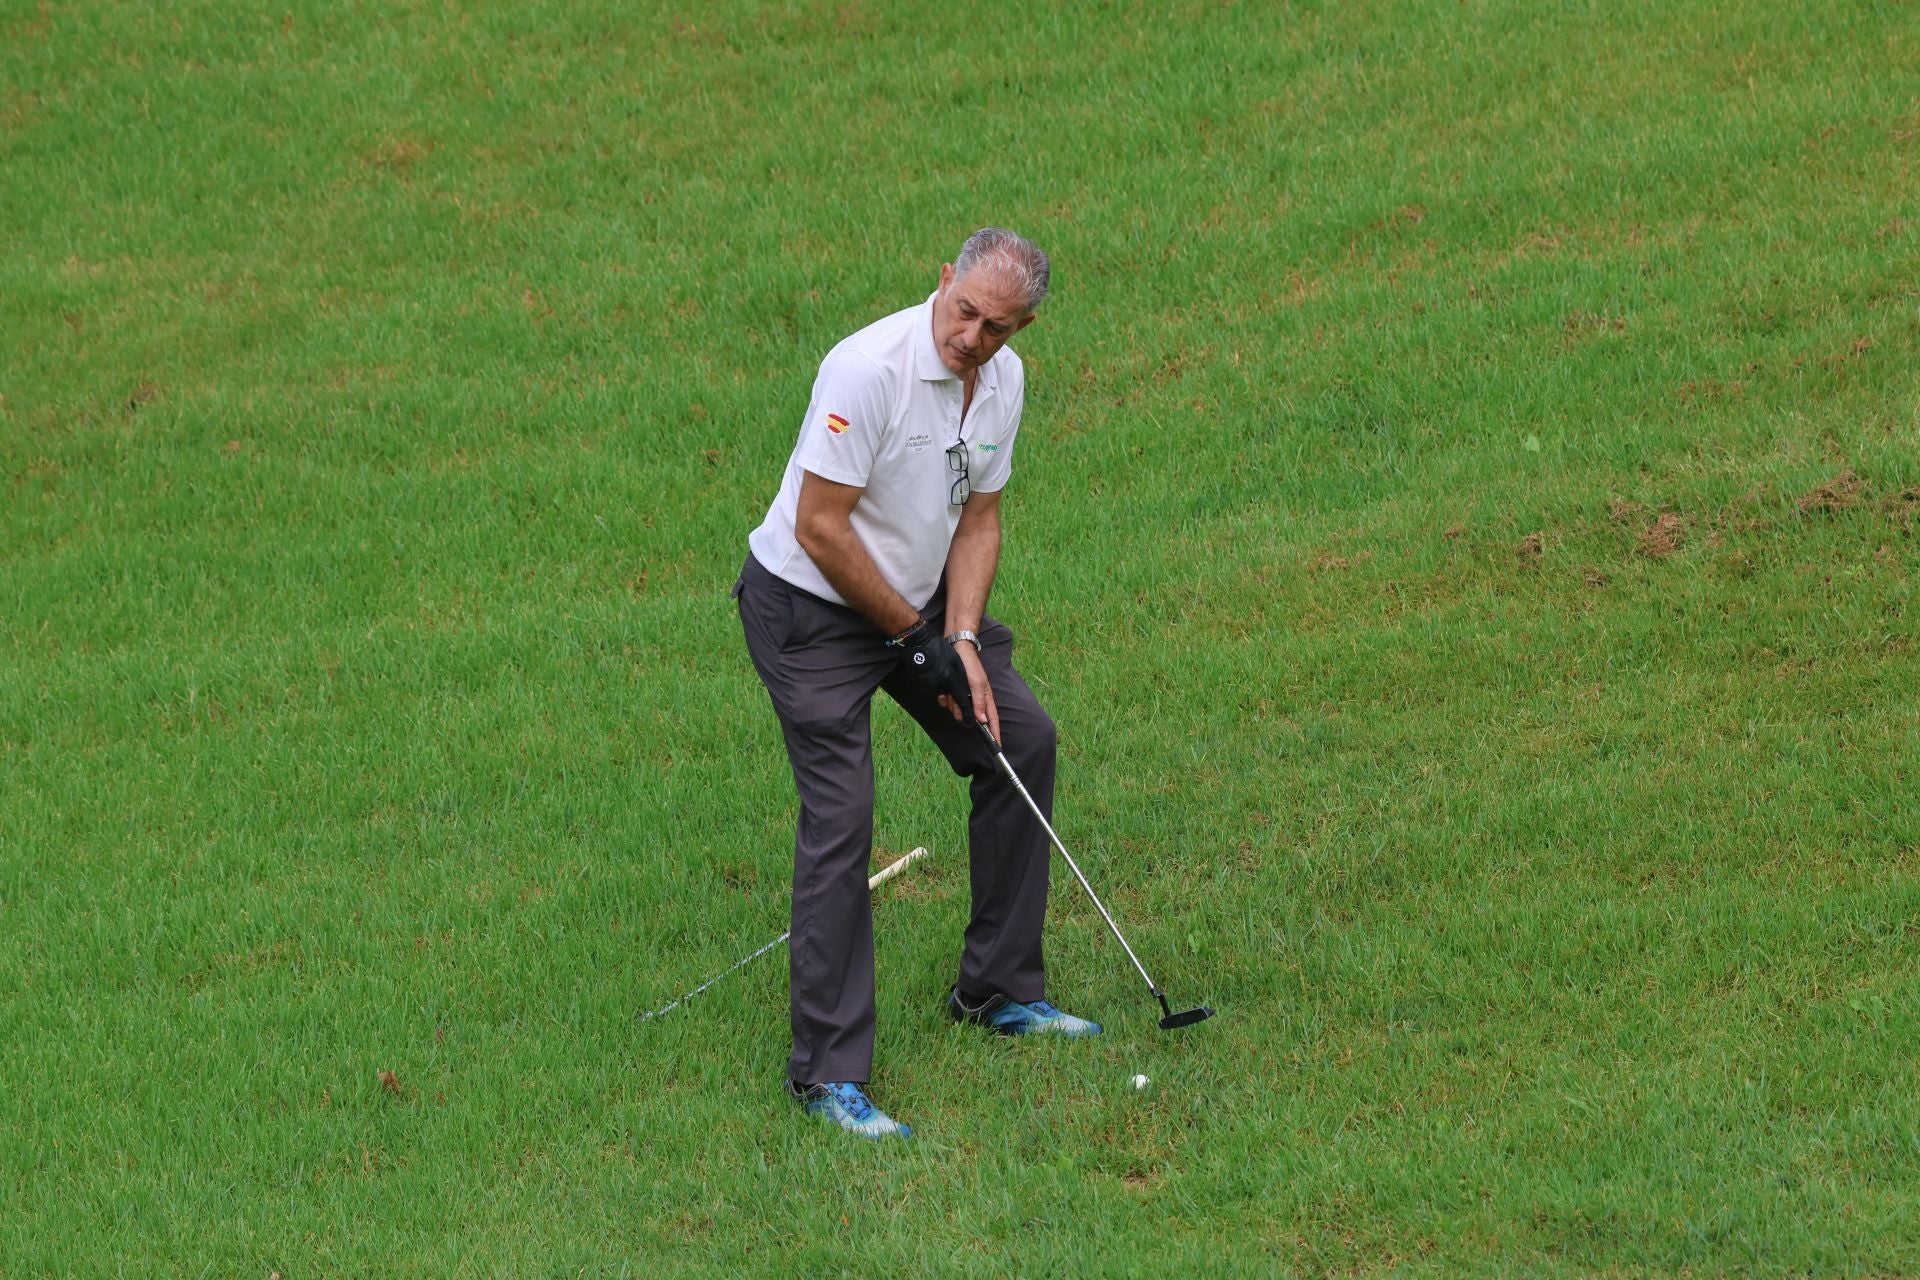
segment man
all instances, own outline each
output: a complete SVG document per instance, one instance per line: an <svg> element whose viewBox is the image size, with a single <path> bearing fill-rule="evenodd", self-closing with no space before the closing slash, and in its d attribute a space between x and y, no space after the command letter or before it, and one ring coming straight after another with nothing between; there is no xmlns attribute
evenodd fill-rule
<svg viewBox="0 0 1920 1280"><path fill-rule="evenodd" d="M824 359L781 486L734 587L749 652L780 720L800 800L792 897L788 1090L811 1113L867 1138L910 1134L868 1100L875 1021L873 942L867 886L875 795L868 712L874 691L882 688L912 716L970 785L971 916L948 1009L951 1017L1008 1034L1097 1035L1099 1025L1064 1013L1045 1001L1041 930L1047 892L1049 841L1023 801L997 770L979 722L999 743L1040 807L1050 815L1055 771L1055 727L1012 664L1013 634L984 612L1002 545L999 507L1023 407L1025 375L1007 340L1031 322L1048 286L1048 258L1033 244L1009 231L989 227L970 236L926 302L877 321L837 344Z"/></svg>

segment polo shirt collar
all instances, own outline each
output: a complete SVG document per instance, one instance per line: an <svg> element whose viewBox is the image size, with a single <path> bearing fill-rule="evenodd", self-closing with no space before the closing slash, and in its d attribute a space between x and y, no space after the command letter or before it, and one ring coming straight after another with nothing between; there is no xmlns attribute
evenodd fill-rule
<svg viewBox="0 0 1920 1280"><path fill-rule="evenodd" d="M942 362L934 345L931 333L934 300L937 296L937 289L926 301L920 309L921 313L914 326L915 373L923 381L953 380L957 376Z"/></svg>

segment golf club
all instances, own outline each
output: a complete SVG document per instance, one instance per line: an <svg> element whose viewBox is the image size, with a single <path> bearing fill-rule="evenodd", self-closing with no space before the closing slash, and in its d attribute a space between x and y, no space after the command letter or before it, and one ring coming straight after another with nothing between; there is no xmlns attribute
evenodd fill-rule
<svg viewBox="0 0 1920 1280"><path fill-rule="evenodd" d="M1086 878L1021 780L1013 769L988 725L968 716L988 744L1000 769L1024 799L1116 938L1160 1005L1163 1015L1158 1024L1163 1031L1185 1027L1212 1017L1216 1011L1210 1006L1197 1006L1177 1013L1173 1012L1165 995L1145 969Z"/></svg>
<svg viewBox="0 0 1920 1280"><path fill-rule="evenodd" d="M736 963L731 967L661 1008L640 1014L637 1020L642 1022L658 1017L687 1002L725 977L787 940L791 934L789 930ZM867 884L870 891L901 872L913 863L926 856L928 851L923 847L917 847L871 876Z"/></svg>

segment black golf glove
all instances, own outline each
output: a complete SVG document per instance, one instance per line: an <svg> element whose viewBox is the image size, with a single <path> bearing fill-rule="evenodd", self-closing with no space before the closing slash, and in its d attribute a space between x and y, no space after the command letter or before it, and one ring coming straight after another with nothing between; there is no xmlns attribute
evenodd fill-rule
<svg viewBox="0 0 1920 1280"><path fill-rule="evenodd" d="M923 618L912 627L887 642L903 650L902 666L921 687L934 696L947 695L963 708L971 707L971 689L966 671L952 644Z"/></svg>

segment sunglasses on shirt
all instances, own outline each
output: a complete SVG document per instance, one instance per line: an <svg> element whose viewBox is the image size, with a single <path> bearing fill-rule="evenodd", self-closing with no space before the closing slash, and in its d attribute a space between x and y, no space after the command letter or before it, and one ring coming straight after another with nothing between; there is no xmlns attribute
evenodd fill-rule
<svg viewBox="0 0 1920 1280"><path fill-rule="evenodd" d="M958 475L950 490L950 505L965 505L971 493L969 478L966 441L962 440L957 442L946 450L950 471Z"/></svg>

